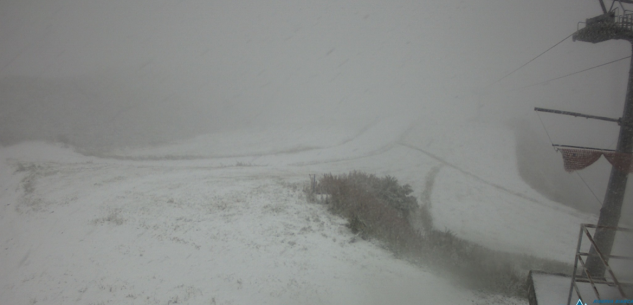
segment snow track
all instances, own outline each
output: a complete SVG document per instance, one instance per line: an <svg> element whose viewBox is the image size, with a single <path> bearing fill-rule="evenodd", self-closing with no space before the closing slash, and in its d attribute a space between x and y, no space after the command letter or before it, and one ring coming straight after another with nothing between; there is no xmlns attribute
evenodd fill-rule
<svg viewBox="0 0 633 305"><path fill-rule="evenodd" d="M248 169L255 175L232 175L231 170L210 171L206 169L132 166L93 163L32 164L11 176L19 185L20 200L3 208L2 232L13 232L3 240L2 260L5 272L1 282L3 303L86 304L292 304L300 303L321 304L376 304L396 300L403 304L417 304L419 300L429 298L453 303L473 300L478 297L469 291L455 292L449 283L392 257L389 252L367 242L359 241L350 233L342 219L331 216L323 206L306 203L300 186L274 177L257 177L257 168ZM25 183L35 185L31 191L25 191ZM414 283L426 283L421 291Z"/></svg>
<svg viewBox="0 0 633 305"><path fill-rule="evenodd" d="M0 282L0 304L383 304L387 303L410 304L430 303L449 304L524 304L524 301L482 295L454 286L451 281L397 259L377 244L357 239L347 228L344 220L330 215L323 206L306 202L302 189L309 173L342 173L353 170L392 175L413 186L421 200L431 202L436 227L450 229L459 236L496 249L530 253L543 257L565 260L573 247L579 223L591 217L548 201L516 180L503 182L489 172L478 171L476 167L466 168L444 153L441 159L430 145L426 154L411 153L420 143L412 140L419 125L412 120L394 118L377 122L351 138L333 145L289 152L282 148L258 155L236 153L219 158L178 159L177 146L118 155L119 159L87 157L54 145L39 143L27 143L0 149L0 229L2 234L0 256L3 272ZM434 183L427 183L424 178L434 170ZM233 133L231 141L240 142L239 136ZM210 145L204 141L189 147Z"/></svg>

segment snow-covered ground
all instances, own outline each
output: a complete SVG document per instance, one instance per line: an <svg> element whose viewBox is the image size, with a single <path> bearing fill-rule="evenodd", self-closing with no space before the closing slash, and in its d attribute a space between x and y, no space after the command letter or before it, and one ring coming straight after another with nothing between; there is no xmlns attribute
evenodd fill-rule
<svg viewBox="0 0 633 305"><path fill-rule="evenodd" d="M462 123L459 134L436 128L409 117L391 117L355 129L288 126L269 130L242 130L203 136L185 142L151 149L118 151L105 158L81 155L61 145L33 142L0 148L0 266L0 303L7 304L524 304L528 301L486 295L455 286L452 280L393 257L390 252L373 243L355 238L342 219L329 214L324 206L307 202L302 190L310 174L337 173L360 170L381 175L389 174L412 186L419 199L427 184L435 226L487 247L572 262L580 222L595 222L596 218L548 200L520 180L516 166L514 135L511 131L477 123ZM435 179L431 185L425 179Z"/></svg>

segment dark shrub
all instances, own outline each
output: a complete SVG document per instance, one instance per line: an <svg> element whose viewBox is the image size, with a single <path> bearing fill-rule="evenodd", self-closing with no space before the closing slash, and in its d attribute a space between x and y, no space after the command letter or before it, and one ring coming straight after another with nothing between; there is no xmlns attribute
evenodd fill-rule
<svg viewBox="0 0 633 305"><path fill-rule="evenodd" d="M397 252L407 249L419 248L420 240L418 236L410 225L406 217L417 203L414 197L408 195L412 192L409 186L403 187L398 185L396 180L392 177L382 178L357 172L353 172L348 175L339 176L325 175L319 181L320 190L331 197L328 200L330 211L347 219L353 232L358 234L365 238L372 237L384 242Z"/></svg>
<svg viewBox="0 0 633 305"><path fill-rule="evenodd" d="M382 178L356 171L349 174L340 176L326 175L319 179L314 189L318 194L324 194L330 211L347 219L349 228L355 233L364 238L375 238L389 247L392 251L417 263L421 263L432 267L440 272L448 272L453 275L457 282L472 289L476 289L489 293L496 293L525 298L527 294L526 277L529 270L538 269L561 273L571 273L571 265L522 254L514 254L488 249L458 237L449 230L441 231L433 229L429 198L422 207L418 207L416 198L410 195L413 191L409 185L400 186L395 178L389 176ZM414 230L408 219L414 216L420 220L425 231L423 235Z"/></svg>
<svg viewBox="0 0 633 305"><path fill-rule="evenodd" d="M342 175L337 177L330 175L326 175L318 182L323 192L330 194L328 187L333 186L327 182L338 181L336 182L345 181L356 189L359 189L372 196L381 199L382 203L389 205L401 213L405 217L418 208L417 199L410 194L414 191L408 184L401 186L395 177L387 176L380 178L372 174L368 174L356 171L354 171L346 175Z"/></svg>

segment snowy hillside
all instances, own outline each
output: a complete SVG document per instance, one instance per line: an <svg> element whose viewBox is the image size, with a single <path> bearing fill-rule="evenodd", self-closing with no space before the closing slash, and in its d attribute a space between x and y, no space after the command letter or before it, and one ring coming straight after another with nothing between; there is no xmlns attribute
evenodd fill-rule
<svg viewBox="0 0 633 305"><path fill-rule="evenodd" d="M0 304L378 304L525 304L525 301L481 294L454 285L452 280L402 261L374 243L355 238L341 218L331 216L322 205L308 203L301 189L311 173L342 173L353 170L392 175L413 187L416 197L429 193L436 227L451 229L456 235L489 247L564 261L572 260L579 224L596 218L549 201L522 183L516 171L511 132L487 130L486 146L469 143L469 159L461 155L462 146L453 146L489 127L470 123L468 132L453 136L442 131L419 132L425 125L412 119L398 117L384 119L354 131L346 131L329 141L320 141L317 131L296 132L279 142L280 133L258 133L257 141L270 146L247 149L253 138L249 130L229 134L235 148L232 152L216 134L177 145L117 153L117 158L87 157L53 144L25 143L0 149L0 228L2 232ZM434 136L444 136L443 144L432 141ZM177 158L180 151L183 155L197 158Z"/></svg>
<svg viewBox="0 0 633 305"><path fill-rule="evenodd" d="M631 54L621 43L583 44L561 39L576 31L578 23L601 12L595 1L387 1L362 1L38 0L30 1L8 0L0 4L0 304L526 304L518 300L466 289L439 268L415 266L396 258L380 244L355 237L342 218L331 216L324 205L308 202L302 190L310 174L341 174L356 170L380 176L389 175L411 186L419 202L428 206L436 229L491 249L572 263L580 223L594 223L609 170L607 161L585 170L587 180L565 173L558 155L544 152L553 143L614 149L618 125L571 118L535 117L534 106L619 118L626 93L626 64L604 64ZM622 212L624 225L633 223L631 187Z"/></svg>

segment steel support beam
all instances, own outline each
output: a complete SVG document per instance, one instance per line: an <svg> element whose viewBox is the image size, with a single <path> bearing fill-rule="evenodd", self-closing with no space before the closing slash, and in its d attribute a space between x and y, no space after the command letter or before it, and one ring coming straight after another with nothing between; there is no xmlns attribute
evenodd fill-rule
<svg viewBox="0 0 633 305"><path fill-rule="evenodd" d="M608 186L598 222L597 226L612 227L618 227L628 176L628 172L622 172L613 166L611 172ZM597 228L594 237L598 251L593 246L590 250L590 255L587 259L587 265L588 273L591 277L598 278L604 278L606 268L598 254L600 251L607 259L610 255L615 237L616 231L612 230ZM625 123L621 125L616 152L629 154L633 152L633 129L624 127L633 121L633 59L630 64L626 98L623 113L621 120ZM623 168L630 168L630 164L626 166Z"/></svg>

